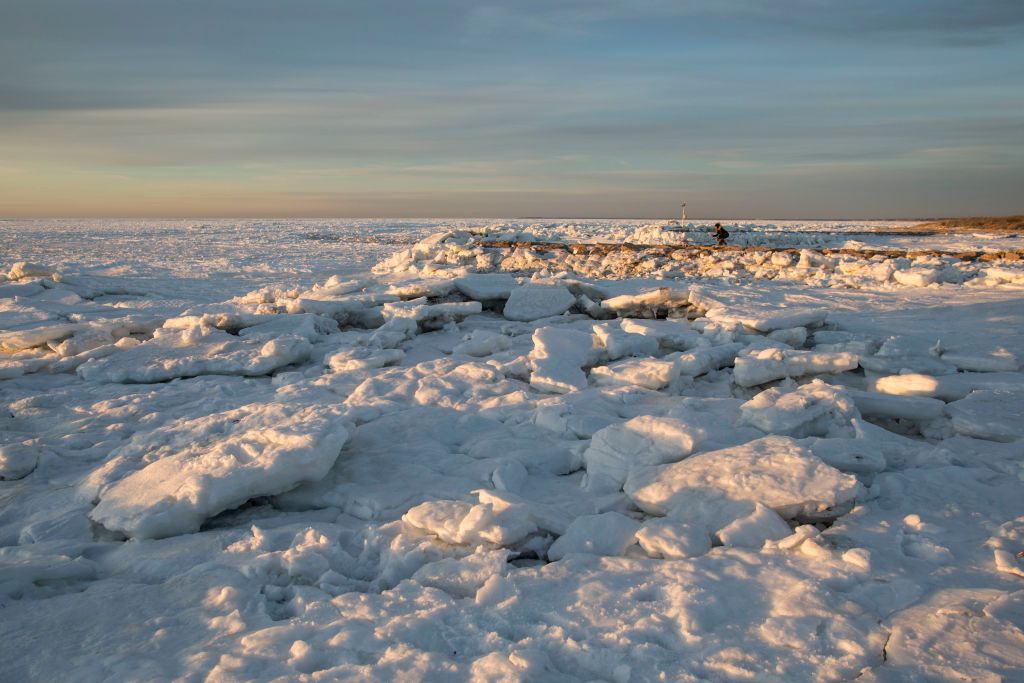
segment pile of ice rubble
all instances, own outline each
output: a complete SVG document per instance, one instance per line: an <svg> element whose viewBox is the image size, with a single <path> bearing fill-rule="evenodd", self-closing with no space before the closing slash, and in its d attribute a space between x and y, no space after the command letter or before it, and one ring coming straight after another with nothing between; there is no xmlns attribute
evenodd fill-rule
<svg viewBox="0 0 1024 683"><path fill-rule="evenodd" d="M441 234L383 262L377 279L326 282L307 291L271 289L168 316L132 312L115 281L62 275L32 264L16 264L0 287L0 371L4 404L0 469L7 508L0 515L0 637L18 679L45 678L65 666L79 680L170 678L233 680L280 677L469 680L848 680L1005 676L1020 673L1024 520L1020 504L1024 392L1017 357L1005 349L969 351L898 333L883 339L835 328L825 307L736 298L733 290L675 282L605 281L553 274L711 272L723 264L670 262L647 270L610 255L601 262L547 262L524 248L501 257L465 236ZM814 261L809 253L796 262L742 255L730 271L824 283L1021 282L1021 272L952 262ZM31 655L42 635L52 644L48 658Z"/></svg>
<svg viewBox="0 0 1024 683"><path fill-rule="evenodd" d="M665 249L664 245L686 245L686 238L652 225L634 245L661 245L657 248L579 249L577 254L568 249L533 248L522 244L537 240L535 234L495 229L443 231L391 256L374 269L379 274L399 273L411 276L448 278L482 272L529 272L609 279L636 278L672 279L706 277L724 278L736 281L759 279L801 282L809 286L876 289L880 288L960 285L971 287L1024 286L1024 262L1017 260L966 261L954 255L930 253L909 257L892 257L881 254L828 254L808 248L784 249L713 250ZM511 248L496 244L520 244Z"/></svg>

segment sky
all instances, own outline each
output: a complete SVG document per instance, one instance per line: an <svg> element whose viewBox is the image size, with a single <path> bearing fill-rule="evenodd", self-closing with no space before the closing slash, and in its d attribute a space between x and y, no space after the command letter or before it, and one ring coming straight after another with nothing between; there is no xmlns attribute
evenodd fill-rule
<svg viewBox="0 0 1024 683"><path fill-rule="evenodd" d="M1024 212L1024 3L1020 0L630 0L528 0L501 2L357 0L313 1L0 0L0 216L236 217L673 217L684 200L691 216L790 218L911 218Z"/></svg>

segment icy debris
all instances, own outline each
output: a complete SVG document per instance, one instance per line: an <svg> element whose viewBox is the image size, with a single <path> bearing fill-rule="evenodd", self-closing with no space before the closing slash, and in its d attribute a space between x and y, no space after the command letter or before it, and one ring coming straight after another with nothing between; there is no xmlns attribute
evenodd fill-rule
<svg viewBox="0 0 1024 683"><path fill-rule="evenodd" d="M973 391L964 398L950 403L945 407L951 419L953 429L958 433L977 438L1003 442L1011 442L1024 438L1024 385L1020 385L1014 390L1002 389Z"/></svg>
<svg viewBox="0 0 1024 683"><path fill-rule="evenodd" d="M680 376L679 365L671 360L663 360L648 358L632 358L613 363L607 366L598 366L591 369L590 376L598 386L638 386L654 390L662 389L669 386Z"/></svg>
<svg viewBox="0 0 1024 683"><path fill-rule="evenodd" d="M704 437L703 429L669 417L640 416L624 422L606 427L595 433L583 457L587 472L585 485L588 490L598 492L615 492L621 490L631 471L637 466L666 464L676 462L691 454Z"/></svg>
<svg viewBox="0 0 1024 683"><path fill-rule="evenodd" d="M837 373L855 369L858 365L859 357L850 353L823 353L811 351L784 350L772 348L767 348L739 355L735 360L734 380L738 386L751 387L780 379L798 377L810 374Z"/></svg>
<svg viewBox="0 0 1024 683"><path fill-rule="evenodd" d="M823 462L808 449L790 438L781 436L768 436L739 446L698 454L674 464L633 469L623 489L643 511L656 515L673 515L674 511L686 505L686 499L704 491L734 500L759 502L773 509L784 518L835 518L854 503L859 487L856 478L842 473Z"/></svg>
<svg viewBox="0 0 1024 683"><path fill-rule="evenodd" d="M455 545L488 545L497 547L514 545L536 531L538 526L532 521L528 506L517 503L509 503L493 496L476 504L452 500L427 501L409 510L402 518L403 522L424 532L434 535L441 541Z"/></svg>
<svg viewBox="0 0 1024 683"><path fill-rule="evenodd" d="M1024 385L1024 374L1014 372L972 373L968 372L939 376L920 374L904 374L881 377L868 382L867 389L881 393L902 396L919 396L936 398L948 402L962 399L975 390L981 389L1014 391Z"/></svg>
<svg viewBox="0 0 1024 683"><path fill-rule="evenodd" d="M621 317L654 318L669 311L686 308L690 305L689 290L672 287L663 287L637 294L626 294L606 299L600 303L603 308Z"/></svg>
<svg viewBox="0 0 1024 683"><path fill-rule="evenodd" d="M294 335L275 336L269 340L236 336L215 328L195 327L181 329L165 328L156 331L153 338L137 346L106 358L90 360L78 368L78 375L87 381L113 383L149 383L203 375L228 375L257 376L266 375L282 367L308 359L313 347L305 337Z"/></svg>
<svg viewBox="0 0 1024 683"><path fill-rule="evenodd" d="M485 274L474 274L458 278L453 281L455 288L468 298L482 302L502 301L508 299L517 285L516 279L505 273L487 273Z"/></svg>
<svg viewBox="0 0 1024 683"><path fill-rule="evenodd" d="M542 284L528 283L513 288L503 309L503 316L510 320L527 322L564 313L576 303L576 298L566 287L560 284Z"/></svg>
<svg viewBox="0 0 1024 683"><path fill-rule="evenodd" d="M778 434L800 438L811 436L853 437L855 423L861 417L852 400L842 389L816 379L811 382L791 390L775 387L763 391L741 406L741 423L751 425L769 434Z"/></svg>
<svg viewBox="0 0 1024 683"><path fill-rule="evenodd" d="M640 527L640 523L617 512L607 512L602 514L581 516L572 521L565 533L554 542L547 553L549 559L553 561L561 560L570 553L583 553L607 556L622 556L627 548L635 543L635 536Z"/></svg>
<svg viewBox="0 0 1024 683"><path fill-rule="evenodd" d="M129 444L115 452L113 458L91 480L101 482L96 506L89 516L105 528L136 538L158 538L197 531L205 519L237 506L254 497L282 493L303 482L321 479L335 462L348 436L343 412L332 406L306 406L278 403L256 403L233 410L174 422L150 432L138 434Z"/></svg>
<svg viewBox="0 0 1024 683"><path fill-rule="evenodd" d="M553 393L565 393L587 388L587 379L582 368L592 362L595 354L595 336L579 330L559 327L543 327L535 331L533 335L534 347L529 357L532 369L530 384L536 390Z"/></svg>

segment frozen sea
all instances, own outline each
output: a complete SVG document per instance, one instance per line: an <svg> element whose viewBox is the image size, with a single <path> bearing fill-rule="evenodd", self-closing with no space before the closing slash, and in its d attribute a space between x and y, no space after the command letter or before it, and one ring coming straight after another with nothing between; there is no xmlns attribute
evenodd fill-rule
<svg viewBox="0 0 1024 683"><path fill-rule="evenodd" d="M908 235L901 223L723 220L739 250L710 250L710 225L579 219L219 220L0 220L0 679L15 681L848 681L1024 681L1024 266L1018 234ZM587 248L627 242L630 249Z"/></svg>

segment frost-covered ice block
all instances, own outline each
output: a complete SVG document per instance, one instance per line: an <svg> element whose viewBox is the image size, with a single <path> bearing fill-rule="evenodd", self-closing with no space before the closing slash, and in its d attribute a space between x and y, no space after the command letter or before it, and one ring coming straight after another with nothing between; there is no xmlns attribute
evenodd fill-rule
<svg viewBox="0 0 1024 683"><path fill-rule="evenodd" d="M924 287L935 283L939 280L940 274L940 270L936 268L915 267L905 270L897 270L892 273L892 277L896 282L905 286L918 287Z"/></svg>
<svg viewBox="0 0 1024 683"><path fill-rule="evenodd" d="M957 371L957 367L952 363L931 355L918 354L914 355L883 355L865 356L860 358L860 365L867 371L878 374L922 373L933 375L943 375L952 374Z"/></svg>
<svg viewBox="0 0 1024 683"><path fill-rule="evenodd" d="M962 399L974 390L981 389L1015 391L1024 385L1024 374L1013 372L1002 372L998 373L960 373L935 377L922 374L906 374L881 377L868 382L868 389L876 392L901 396L920 396L937 398L947 402Z"/></svg>
<svg viewBox="0 0 1024 683"><path fill-rule="evenodd" d="M790 390L774 387L761 392L741 406L741 423L750 425L770 434L778 434L801 438L809 436L853 436L853 424L860 416L852 400L844 390L815 379L809 383Z"/></svg>
<svg viewBox="0 0 1024 683"><path fill-rule="evenodd" d="M987 353L964 351L949 351L942 353L941 359L954 365L958 368L965 371L986 372L1013 372L1018 370L1019 366L1018 360L1013 353L1001 348Z"/></svg>
<svg viewBox="0 0 1024 683"><path fill-rule="evenodd" d="M924 397L901 396L876 392L862 391L848 388L846 389L862 416L895 419L906 419L918 421L937 419L943 415L945 403L937 399Z"/></svg>
<svg viewBox="0 0 1024 683"><path fill-rule="evenodd" d="M517 282L511 275L500 273L487 273L485 274L474 274L458 278L453 281L454 285L462 294L471 299L482 302L497 301L508 299L513 289L517 287Z"/></svg>
<svg viewBox="0 0 1024 683"><path fill-rule="evenodd" d="M633 467L643 465L660 465L679 461L689 455L704 438L704 430L679 420L667 417L640 416L625 422L608 426L595 433L583 457L587 472L586 487L590 491L605 492L619 491Z"/></svg>
<svg viewBox="0 0 1024 683"><path fill-rule="evenodd" d="M440 278L431 279L420 279L392 284L386 289L385 294L396 296L404 300L408 300L426 297L434 298L445 297L457 290L452 280Z"/></svg>
<svg viewBox="0 0 1024 683"><path fill-rule="evenodd" d="M781 342L793 347L799 347L804 345L807 339L808 333L806 327L794 327L788 328L778 329L768 333L767 337L772 340Z"/></svg>
<svg viewBox="0 0 1024 683"><path fill-rule="evenodd" d="M228 375L257 376L266 375L284 366L307 360L313 348L306 338L294 335L284 335L268 340L242 338L217 329L194 327L185 329L160 329L152 339L118 354L100 359L91 360L78 368L78 375L88 381L112 383L148 383L204 375Z"/></svg>
<svg viewBox="0 0 1024 683"><path fill-rule="evenodd" d="M533 335L534 347L529 357L532 368L530 385L537 390L555 393L565 393L587 388L587 379L582 369L593 357L594 339L593 335L578 330L555 327L543 327L535 331Z"/></svg>
<svg viewBox="0 0 1024 683"><path fill-rule="evenodd" d="M13 264L7 274L8 279L14 281L27 278L38 277L49 277L57 271L53 268L42 264L20 261Z"/></svg>
<svg viewBox="0 0 1024 683"><path fill-rule="evenodd" d="M742 445L695 455L674 464L633 469L623 490L643 511L656 515L670 515L678 508L685 508L688 498L698 495L717 495L733 500L759 502L771 508L784 518L820 518L835 517L855 500L859 486L855 477L844 474L825 463L807 448L788 437L768 436Z"/></svg>
<svg viewBox="0 0 1024 683"><path fill-rule="evenodd" d="M723 307L717 305L706 311L706 317L719 323L738 323L748 328L764 333L796 327L816 327L824 324L829 311L824 308L781 308L777 306L764 306L743 310L743 307Z"/></svg>
<svg viewBox="0 0 1024 683"><path fill-rule="evenodd" d="M684 320L654 319L643 319L621 318L620 327L624 332L654 337L662 349L673 351L684 351L692 349L700 343L701 335Z"/></svg>
<svg viewBox="0 0 1024 683"><path fill-rule="evenodd" d="M958 433L977 438L1003 442L1009 442L1024 438L1024 384L1015 390L975 390L966 397L948 404L946 410L950 416L954 430Z"/></svg>
<svg viewBox="0 0 1024 683"><path fill-rule="evenodd" d="M593 330L595 335L604 347L609 360L615 360L629 356L651 356L657 354L659 347L659 343L656 337L624 331L617 320L593 325Z"/></svg>
<svg viewBox="0 0 1024 683"><path fill-rule="evenodd" d="M23 329L0 332L0 351L12 352L44 345L48 343L65 339L87 326L81 323L48 322L41 324L33 324Z"/></svg>
<svg viewBox="0 0 1024 683"><path fill-rule="evenodd" d="M355 347L340 350L325 357L324 365L336 372L349 372L380 368L395 365L401 362L406 353L399 349L379 349L371 347Z"/></svg>
<svg viewBox="0 0 1024 683"><path fill-rule="evenodd" d="M673 518L653 518L646 521L636 533L636 538L642 549L652 558L679 559L706 554L711 548L711 538L708 529L702 525L689 523Z"/></svg>
<svg viewBox="0 0 1024 683"><path fill-rule="evenodd" d="M41 449L35 445L19 443L0 444L0 480L14 480L23 478L36 469Z"/></svg>
<svg viewBox="0 0 1024 683"><path fill-rule="evenodd" d="M758 501L751 512L734 520L716 531L715 536L722 545L733 547L761 548L767 540L777 540L785 538L791 534L791 530L788 524L775 511Z"/></svg>
<svg viewBox="0 0 1024 683"><path fill-rule="evenodd" d="M736 357L734 372L734 380L738 386L751 387L787 377L798 377L809 374L830 373L838 373L855 369L858 365L858 357L851 353L823 353L812 351L784 350L773 348L766 348Z"/></svg>
<svg viewBox="0 0 1024 683"><path fill-rule="evenodd" d="M688 307L690 303L689 290L684 288L668 287L663 287L637 294L626 294L606 299L601 302L601 307L622 317L636 315L640 317L653 317L653 313L659 309L673 310Z"/></svg>
<svg viewBox="0 0 1024 683"><path fill-rule="evenodd" d="M622 556L627 548L635 543L635 535L641 526L639 522L617 512L607 512L602 514L581 516L572 521L565 533L554 542L548 551L548 559L556 562L571 553L582 553L606 556Z"/></svg>
<svg viewBox="0 0 1024 683"><path fill-rule="evenodd" d="M443 542L456 545L475 545L508 546L517 543L536 531L538 526L532 521L529 508L521 503L514 503L491 496L476 504L460 501L448 500L428 501L412 508L402 518L403 522L422 531L433 535Z"/></svg>
<svg viewBox="0 0 1024 683"><path fill-rule="evenodd" d="M743 343L734 342L715 346L701 347L685 353L671 354L665 358L674 360L677 364L682 375L695 377L733 364L738 354L744 347Z"/></svg>
<svg viewBox="0 0 1024 683"><path fill-rule="evenodd" d="M814 454L830 465L844 472L859 473L874 473L886 470L887 462L880 443L873 439L867 438L853 438L834 437L830 438L809 438L807 444Z"/></svg>
<svg viewBox="0 0 1024 683"><path fill-rule="evenodd" d="M335 462L348 436L343 412L334 406L306 406L278 403L254 404L229 411L178 421L131 442L132 451L143 458L143 466L99 490L99 501L89 516L104 527L134 538L158 538L197 531L205 519L238 506L254 497L284 493L301 483L322 479ZM103 468L110 477L134 465L123 454Z"/></svg>
<svg viewBox="0 0 1024 683"><path fill-rule="evenodd" d="M661 389L668 386L679 377L679 365L671 360L663 360L651 358L635 358L623 360L606 366L598 366L591 369L590 375L599 386L638 386L654 390Z"/></svg>
<svg viewBox="0 0 1024 683"><path fill-rule="evenodd" d="M383 317L389 321L400 318L415 321L421 330L428 330L439 329L450 321L461 320L467 316L480 313L482 309L481 303L476 301L462 302L447 302L435 304L428 304L426 299L416 299L384 304L383 309Z"/></svg>
<svg viewBox="0 0 1024 683"><path fill-rule="evenodd" d="M482 329L475 329L459 344L453 348L453 352L478 357L488 356L510 348L512 344L511 338L506 335L497 333Z"/></svg>
<svg viewBox="0 0 1024 683"><path fill-rule="evenodd" d="M564 313L576 303L576 298L564 285L558 284L551 285L529 283L515 287L511 292L503 310L504 317L510 320L522 321L527 322Z"/></svg>

